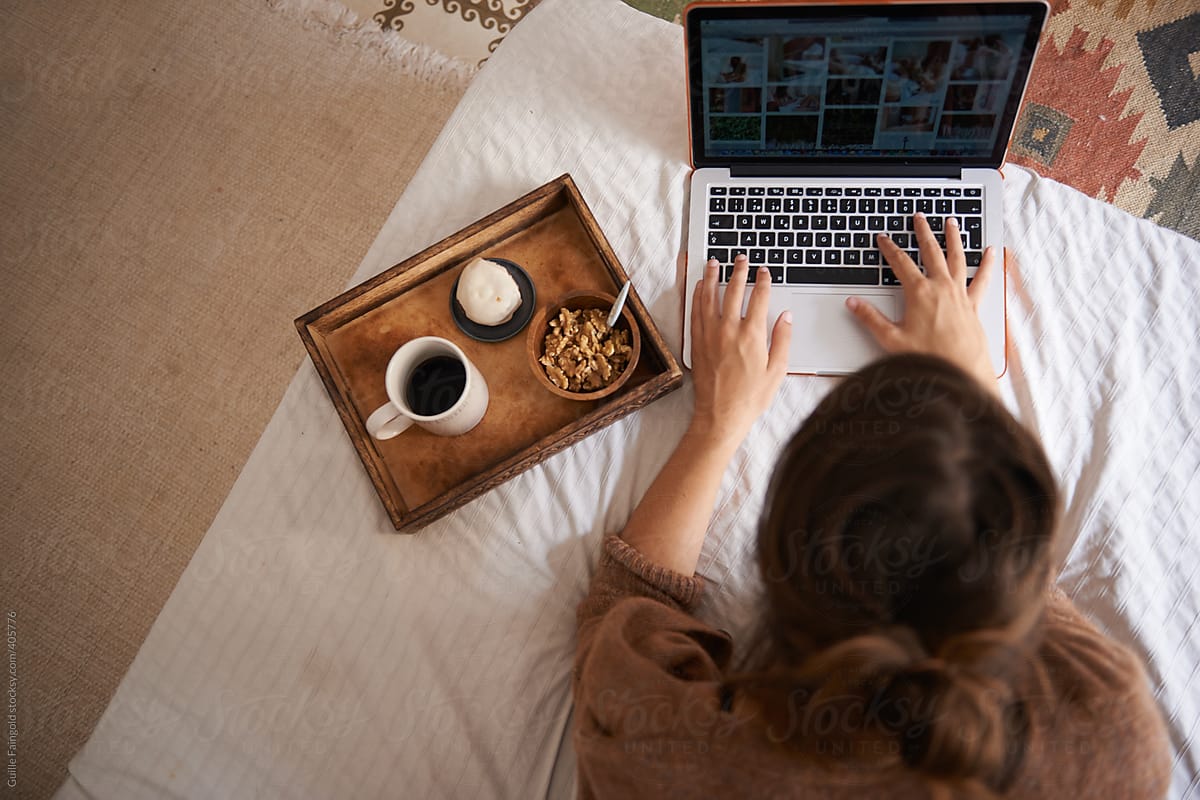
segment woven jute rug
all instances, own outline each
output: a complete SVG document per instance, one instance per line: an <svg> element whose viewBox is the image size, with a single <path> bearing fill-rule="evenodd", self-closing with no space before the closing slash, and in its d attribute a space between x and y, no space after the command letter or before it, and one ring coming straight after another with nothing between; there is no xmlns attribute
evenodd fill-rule
<svg viewBox="0 0 1200 800"><path fill-rule="evenodd" d="M1133 213L1200 240L1200 69L1200 5L1197 0L1055 0L1043 47L1033 72L1026 103L1017 121L1009 159ZM416 40L430 42L471 62L482 62L539 0L344 0L360 15ZM678 21L685 0L626 0L632 6L665 19Z"/></svg>
<svg viewBox="0 0 1200 800"><path fill-rule="evenodd" d="M0 3L0 407L4 413L0 449L0 609L5 631L2 796L48 797L63 780L69 759L87 738L305 355L291 320L343 289L475 69L353 19L330 2L198 1L185 4L109 0L70 6L30 0Z"/></svg>

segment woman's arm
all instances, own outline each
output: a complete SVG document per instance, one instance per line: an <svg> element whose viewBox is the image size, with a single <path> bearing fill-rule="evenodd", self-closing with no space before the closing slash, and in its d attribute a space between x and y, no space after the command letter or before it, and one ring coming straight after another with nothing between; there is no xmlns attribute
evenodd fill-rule
<svg viewBox="0 0 1200 800"><path fill-rule="evenodd" d="M710 260L703 279L696 285L692 317L692 347L695 406L691 423L674 452L632 514L620 537L651 561L686 576L694 574L723 472L754 421L771 404L785 375L791 334L791 316L786 311L775 323L769 348L764 335L771 282L768 269L761 268L744 318L740 316L750 264L744 255L739 255L722 301L718 296L718 262Z"/></svg>

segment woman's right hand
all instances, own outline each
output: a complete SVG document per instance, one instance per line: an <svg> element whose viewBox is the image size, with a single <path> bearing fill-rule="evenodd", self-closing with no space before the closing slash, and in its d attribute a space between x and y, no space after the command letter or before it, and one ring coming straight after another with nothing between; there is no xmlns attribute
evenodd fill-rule
<svg viewBox="0 0 1200 800"><path fill-rule="evenodd" d="M994 268L994 248L987 248L969 288L966 283L966 262L957 221L948 217L945 224L947 248L943 254L924 215L917 213L914 224L925 271L923 275L912 259L885 234L878 235L878 246L903 286L906 314L895 324L874 306L862 298L847 297L847 306L872 334L881 347L889 352L920 352L940 356L962 368L991 390L998 391L994 370L988 354L987 340L976 310Z"/></svg>

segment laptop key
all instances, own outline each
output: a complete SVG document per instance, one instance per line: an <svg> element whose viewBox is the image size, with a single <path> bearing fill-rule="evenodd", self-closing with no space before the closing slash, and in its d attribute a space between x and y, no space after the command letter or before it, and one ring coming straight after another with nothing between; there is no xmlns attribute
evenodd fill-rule
<svg viewBox="0 0 1200 800"><path fill-rule="evenodd" d="M915 201L916 211L926 214L931 214L934 210L934 200L926 198L922 198Z"/></svg>
<svg viewBox="0 0 1200 800"><path fill-rule="evenodd" d="M980 265L982 261L982 253L975 251L965 253L966 265L970 267L976 267Z"/></svg>
<svg viewBox="0 0 1200 800"><path fill-rule="evenodd" d="M935 212L940 215L947 215L952 213L952 201L948 199L939 199L935 201Z"/></svg>
<svg viewBox="0 0 1200 800"><path fill-rule="evenodd" d="M981 231L982 225L982 217L968 217L961 222L961 229L968 231Z"/></svg>
<svg viewBox="0 0 1200 800"><path fill-rule="evenodd" d="M767 253L767 263L771 265L783 264L785 260L785 251L781 249L770 249Z"/></svg>
<svg viewBox="0 0 1200 800"><path fill-rule="evenodd" d="M844 193L848 196L861 196L862 192L862 187L847 187Z"/></svg>
<svg viewBox="0 0 1200 800"><path fill-rule="evenodd" d="M911 215L914 211L914 201L910 199L902 199L897 201L896 208L898 213L904 215Z"/></svg>
<svg viewBox="0 0 1200 800"><path fill-rule="evenodd" d="M752 266L759 266L764 264L766 260L765 251L766 250L759 248L749 250L748 258Z"/></svg>
<svg viewBox="0 0 1200 800"><path fill-rule="evenodd" d="M868 250L863 252L862 259L864 265L877 265L881 263L881 253L877 250Z"/></svg>
<svg viewBox="0 0 1200 800"><path fill-rule="evenodd" d="M863 198L858 203L858 212L861 214L871 214L875 213L876 201L870 198Z"/></svg>
<svg viewBox="0 0 1200 800"><path fill-rule="evenodd" d="M866 217L857 215L849 218L849 226L851 230L864 230L866 225Z"/></svg>
<svg viewBox="0 0 1200 800"><path fill-rule="evenodd" d="M745 198L738 198L730 197L727 202L727 211L731 213L743 213L745 210Z"/></svg>
<svg viewBox="0 0 1200 800"><path fill-rule="evenodd" d="M981 197L981 188L964 188L964 196L969 197Z"/></svg>
<svg viewBox="0 0 1200 800"><path fill-rule="evenodd" d="M851 214L856 213L857 203L854 199L844 198L839 202L838 211L843 214Z"/></svg>
<svg viewBox="0 0 1200 800"><path fill-rule="evenodd" d="M871 247L871 235L864 233L854 233L852 239L853 247L860 249L865 249Z"/></svg>
<svg viewBox="0 0 1200 800"><path fill-rule="evenodd" d="M782 201L780 198L770 197L766 199L763 210L768 213L778 213L782 211Z"/></svg>
<svg viewBox="0 0 1200 800"><path fill-rule="evenodd" d="M710 231L708 235L708 244L711 246L725 246L737 244L738 238L736 233L732 231Z"/></svg>
<svg viewBox="0 0 1200 800"><path fill-rule="evenodd" d="M901 232L892 235L891 237L894 243L899 247L903 249L910 247L909 233Z"/></svg>
<svg viewBox="0 0 1200 800"><path fill-rule="evenodd" d="M783 209L786 213L792 214L799 213L800 209L800 202L799 198L789 197L784 200Z"/></svg>
<svg viewBox="0 0 1200 800"><path fill-rule="evenodd" d="M972 200L963 199L954 201L954 209L955 213L964 215L967 214L980 214L982 211L982 205L980 200Z"/></svg>
<svg viewBox="0 0 1200 800"><path fill-rule="evenodd" d="M885 218L881 216L871 216L868 220L868 229L872 231L881 231L885 229Z"/></svg>
<svg viewBox="0 0 1200 800"><path fill-rule="evenodd" d="M769 268L772 280L772 283L783 283L785 275L785 268L782 266L770 266Z"/></svg>
<svg viewBox="0 0 1200 800"><path fill-rule="evenodd" d="M759 186L757 187L749 187L748 191L749 195L754 196L761 196L765 194L765 190L764 187Z"/></svg>
<svg viewBox="0 0 1200 800"><path fill-rule="evenodd" d="M967 239L966 248L972 250L982 250L981 231L977 230L970 230L966 232Z"/></svg>
<svg viewBox="0 0 1200 800"><path fill-rule="evenodd" d="M798 187L788 187L786 190L786 194L789 196L798 196L802 194L802 188Z"/></svg>
<svg viewBox="0 0 1200 800"><path fill-rule="evenodd" d="M877 197L881 195L882 191L880 187L868 187L864 189L864 195L871 197Z"/></svg>
<svg viewBox="0 0 1200 800"><path fill-rule="evenodd" d="M773 218L773 224L776 229L785 229L789 227L790 223L790 217L786 215L775 215Z"/></svg>
<svg viewBox="0 0 1200 800"><path fill-rule="evenodd" d="M711 196L712 195L719 195L723 196L727 194L727 189L723 186L709 186Z"/></svg>
<svg viewBox="0 0 1200 800"><path fill-rule="evenodd" d="M754 215L754 227L760 229L767 229L771 227L771 216L764 214Z"/></svg>
<svg viewBox="0 0 1200 800"><path fill-rule="evenodd" d="M861 253L857 250L846 250L843 255L843 260L846 265L859 265L861 262Z"/></svg>
<svg viewBox="0 0 1200 800"><path fill-rule="evenodd" d="M843 192L842 188L838 187L826 187L825 195L830 196L841 196Z"/></svg>
<svg viewBox="0 0 1200 800"><path fill-rule="evenodd" d="M821 196L823 193L823 187L805 187L805 195L810 197L815 196Z"/></svg>
<svg viewBox="0 0 1200 800"><path fill-rule="evenodd" d="M767 231L758 234L758 239L757 244L762 247L774 247L776 243L775 240L776 236L774 231Z"/></svg>
<svg viewBox="0 0 1200 800"><path fill-rule="evenodd" d="M819 230L828 229L829 225L828 217L825 215L813 215L811 218L811 225L814 230Z"/></svg>
<svg viewBox="0 0 1200 800"><path fill-rule="evenodd" d="M810 218L806 215L794 215L792 218L792 228L798 230L804 230L810 228Z"/></svg>
<svg viewBox="0 0 1200 800"><path fill-rule="evenodd" d="M750 213L759 213L763 211L764 202L762 198L751 197L746 200L746 210Z"/></svg>
<svg viewBox="0 0 1200 800"><path fill-rule="evenodd" d="M838 200L834 198L825 198L820 203L820 211L827 214L832 213L836 213L838 210Z"/></svg>
<svg viewBox="0 0 1200 800"><path fill-rule="evenodd" d="M786 262L789 264L803 264L803 251L796 249L791 249L786 251Z"/></svg>
<svg viewBox="0 0 1200 800"><path fill-rule="evenodd" d="M715 229L730 230L734 228L735 219L733 215L718 214L718 215L709 215L708 226L711 229Z"/></svg>
<svg viewBox="0 0 1200 800"><path fill-rule="evenodd" d="M832 233L826 231L816 232L815 239L815 244L819 247L832 247Z"/></svg>
<svg viewBox="0 0 1200 800"><path fill-rule="evenodd" d="M838 215L830 216L829 227L834 230L846 230L848 226L848 220L846 216Z"/></svg>
<svg viewBox="0 0 1200 800"><path fill-rule="evenodd" d="M879 279L879 269L866 269L859 267L788 267L787 272L787 283L800 285L809 284L873 285L878 285Z"/></svg>
<svg viewBox="0 0 1200 800"><path fill-rule="evenodd" d="M751 247L757 245L757 235L751 231L743 231L740 235L740 244L745 247Z"/></svg>
<svg viewBox="0 0 1200 800"><path fill-rule="evenodd" d="M887 219L887 223L886 227L888 231L901 231L905 230L905 218L898 216L889 216Z"/></svg>
<svg viewBox="0 0 1200 800"><path fill-rule="evenodd" d="M801 247L812 247L814 242L814 234L811 232L802 232L797 235L797 244Z"/></svg>
<svg viewBox="0 0 1200 800"><path fill-rule="evenodd" d="M917 197L921 195L921 190L918 188L906 188L902 190L905 197Z"/></svg>
<svg viewBox="0 0 1200 800"><path fill-rule="evenodd" d="M926 217L932 231L938 232L943 230L944 222L944 218L937 216Z"/></svg>
<svg viewBox="0 0 1200 800"><path fill-rule="evenodd" d="M883 214L890 214L895 213L895 206L896 200L888 198L884 198L879 200L877 206L878 213Z"/></svg>
<svg viewBox="0 0 1200 800"><path fill-rule="evenodd" d="M819 201L814 198L805 198L802 202L802 211L807 214L816 213L819 211Z"/></svg>
<svg viewBox="0 0 1200 800"><path fill-rule="evenodd" d="M822 250L810 249L805 251L805 264L814 265L819 265L822 261Z"/></svg>
<svg viewBox="0 0 1200 800"><path fill-rule="evenodd" d="M736 215L736 227L740 229L753 228L753 217L749 215Z"/></svg>
<svg viewBox="0 0 1200 800"><path fill-rule="evenodd" d="M746 187L729 187L729 196L742 196L746 195Z"/></svg>
<svg viewBox="0 0 1200 800"><path fill-rule="evenodd" d="M709 208L710 212L715 212L724 213L726 210L726 202L724 198L716 197L710 199Z"/></svg>
<svg viewBox="0 0 1200 800"><path fill-rule="evenodd" d="M943 194L947 197L957 197L961 196L962 190L958 187L946 187Z"/></svg>
<svg viewBox="0 0 1200 800"><path fill-rule="evenodd" d="M884 196L895 197L901 195L901 190L896 187L884 187Z"/></svg>
<svg viewBox="0 0 1200 800"><path fill-rule="evenodd" d="M834 237L834 246L840 248L848 248L851 244L851 235L848 233L837 233Z"/></svg>
<svg viewBox="0 0 1200 800"><path fill-rule="evenodd" d="M824 251L824 263L830 265L837 265L841 263L841 252L833 249Z"/></svg>
<svg viewBox="0 0 1200 800"><path fill-rule="evenodd" d="M787 230L778 232L777 241L779 247L793 247L795 234L792 232Z"/></svg>
<svg viewBox="0 0 1200 800"><path fill-rule="evenodd" d="M723 264L730 263L729 250L725 248L709 248L707 255L708 259L716 259Z"/></svg>
<svg viewBox="0 0 1200 800"><path fill-rule="evenodd" d="M768 195L773 196L784 196L784 187L768 187Z"/></svg>
<svg viewBox="0 0 1200 800"><path fill-rule="evenodd" d="M923 189L922 194L926 197L936 197L941 196L941 189L933 187L928 187Z"/></svg>
<svg viewBox="0 0 1200 800"><path fill-rule="evenodd" d="M889 286L897 286L902 284L893 271L889 268L886 267L882 269L882 285Z"/></svg>

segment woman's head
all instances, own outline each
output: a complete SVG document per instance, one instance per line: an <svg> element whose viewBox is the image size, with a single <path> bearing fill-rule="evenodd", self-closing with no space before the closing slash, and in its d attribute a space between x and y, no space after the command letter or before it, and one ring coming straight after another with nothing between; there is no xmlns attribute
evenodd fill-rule
<svg viewBox="0 0 1200 800"><path fill-rule="evenodd" d="M1022 709L1011 692L1012 680L1036 633L1052 558L1051 546L1059 504L1050 468L1037 441L977 381L949 363L929 356L903 355L881 359L845 379L808 418L786 448L772 477L759 534L758 553L767 599L756 677L747 686L766 703L797 691L807 704L858 702L852 707L875 709L857 723L895 741L905 762L932 775L977 779L996 788L1012 775L1015 757L1007 744L1020 738ZM780 738L806 736L791 720Z"/></svg>

